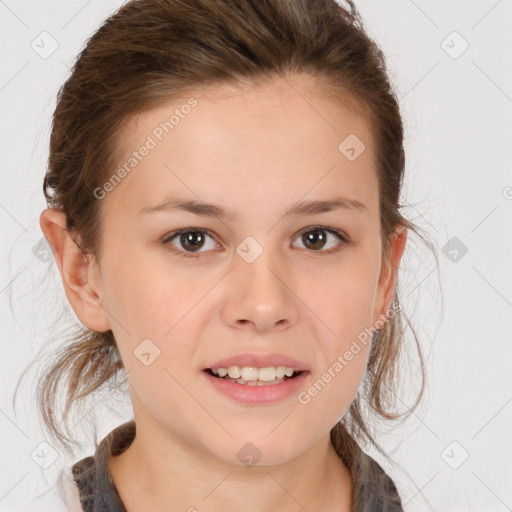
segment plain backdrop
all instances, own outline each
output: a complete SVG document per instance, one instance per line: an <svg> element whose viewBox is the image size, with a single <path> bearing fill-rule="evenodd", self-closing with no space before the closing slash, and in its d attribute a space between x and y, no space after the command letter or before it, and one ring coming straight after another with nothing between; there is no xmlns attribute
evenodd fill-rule
<svg viewBox="0 0 512 512"><path fill-rule="evenodd" d="M399 427L385 426L378 439L392 456L395 466L371 451L398 485L407 511L512 511L512 394L511 367L512 271L512 0L355 0L370 34L382 47L401 103L406 133L406 180L403 197L404 213L428 235L436 248L438 259L412 234L402 263L400 290L403 306L417 332L427 362L428 386L425 404ZM0 0L0 157L1 175L0 198L0 316L2 328L0 369L0 508L22 503L50 488L60 468L73 462L54 449L39 425L31 380L25 380L15 413L11 399L19 376L43 345L55 342L62 326L78 321L67 303L53 260L41 256L39 214L46 206L42 191L52 115L58 90L85 41L122 2L112 0L34 1ZM83 457L94 452L85 424L96 420L101 438L132 415L128 400L117 413L108 410L98 398L82 421ZM406 410L411 395L407 383L400 398ZM410 346L415 341L408 332Z"/></svg>

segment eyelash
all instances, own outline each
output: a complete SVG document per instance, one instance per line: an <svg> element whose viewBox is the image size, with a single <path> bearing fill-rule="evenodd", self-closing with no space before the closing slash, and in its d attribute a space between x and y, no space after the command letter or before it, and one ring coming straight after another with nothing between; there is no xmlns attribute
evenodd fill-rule
<svg viewBox="0 0 512 512"><path fill-rule="evenodd" d="M185 258L197 258L200 253L206 251L201 251L194 253L188 253L175 248L169 243L182 234L187 233L199 233L208 235L213 239L215 239L212 232L204 228L186 228L171 233L163 237L160 242L176 254ZM309 250L309 252L327 255L336 254L352 243L343 232L333 228L318 225L305 228L297 235L297 238L308 232L318 230L325 231L338 237L341 243L334 248L324 251L318 250L320 251Z"/></svg>

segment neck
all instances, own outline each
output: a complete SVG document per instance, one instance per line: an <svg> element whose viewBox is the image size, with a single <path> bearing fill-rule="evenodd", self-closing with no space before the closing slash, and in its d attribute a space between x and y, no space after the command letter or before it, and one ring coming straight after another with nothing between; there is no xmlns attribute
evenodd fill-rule
<svg viewBox="0 0 512 512"><path fill-rule="evenodd" d="M329 510L335 502L337 510L349 512L351 508L353 483L350 472L335 452L328 434L294 459L278 465L257 465L250 467L229 464L195 447L179 442L166 432L145 429L145 423L137 422L136 436L130 446L121 454L109 460L108 465L115 485L128 512L140 510L169 510L169 503L176 510L195 512L233 512L237 511L256 512L267 510L302 511L307 510Z"/></svg>

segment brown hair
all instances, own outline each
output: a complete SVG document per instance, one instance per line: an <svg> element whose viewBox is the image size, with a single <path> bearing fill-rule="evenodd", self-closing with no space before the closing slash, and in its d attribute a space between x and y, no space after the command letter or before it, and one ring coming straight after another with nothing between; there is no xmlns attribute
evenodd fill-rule
<svg viewBox="0 0 512 512"><path fill-rule="evenodd" d="M211 84L254 84L262 80L301 74L315 78L320 86L341 102L350 97L366 117L371 129L378 177L383 258L388 258L391 239L397 226L403 225L423 239L416 226L401 215L399 201L405 164L402 121L397 98L388 79L384 56L374 41L369 37L353 2L347 1L347 8L332 0L132 0L107 19L88 41L78 57L69 77L60 89L53 119L48 167L43 187L48 206L62 210L67 215L67 228L82 251L99 259L101 246L100 203L93 194L112 174L120 160L120 145L115 137L119 129L131 116L166 102L188 90ZM422 382L415 402L404 415L395 411L399 361L404 348L404 328L397 288L393 302L395 315L374 335L367 370L357 396L344 416L331 432L331 440L351 471L361 453L360 445L368 441L387 457L374 438L369 425L371 418L394 420L409 416L420 402L425 387L425 368L420 346L413 328ZM66 449L74 441L59 426L55 406L60 392L65 393L64 426L69 411L93 392L116 380L126 378L112 331L98 332L82 329L67 346L63 346L40 381L38 403L44 424L52 436ZM358 474L357 478L370 479L371 475Z"/></svg>

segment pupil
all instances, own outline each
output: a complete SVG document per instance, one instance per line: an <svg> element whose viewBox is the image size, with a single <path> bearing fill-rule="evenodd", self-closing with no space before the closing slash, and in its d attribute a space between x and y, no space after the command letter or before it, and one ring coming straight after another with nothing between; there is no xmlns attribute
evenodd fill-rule
<svg viewBox="0 0 512 512"><path fill-rule="evenodd" d="M204 241L204 237L202 233L198 232L190 232L181 235L181 243L185 248L189 248L194 251L201 248L202 244ZM199 239L199 243L196 242L197 246L194 245L195 238ZM188 245L190 241L191 245Z"/></svg>
<svg viewBox="0 0 512 512"><path fill-rule="evenodd" d="M322 247L325 242L325 235L324 235L322 230L314 230L316 231L311 231L306 234L306 239L308 243L312 243L314 249L318 249ZM307 246L307 242L305 245Z"/></svg>

